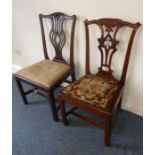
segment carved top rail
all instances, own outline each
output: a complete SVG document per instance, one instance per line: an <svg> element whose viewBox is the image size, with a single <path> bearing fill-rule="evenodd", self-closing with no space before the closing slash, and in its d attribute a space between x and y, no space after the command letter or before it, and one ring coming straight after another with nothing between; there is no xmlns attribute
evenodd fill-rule
<svg viewBox="0 0 155 155"><path fill-rule="evenodd" d="M66 40L66 34L64 30L63 25L65 20L72 20L72 24L70 40L70 65L75 65L73 64L74 42L74 32L76 20L76 16L75 15L69 16L61 12L57 12L52 14L47 15L39 14L39 16L41 28L42 37L43 45L45 59L49 59L48 53L47 51L45 35L44 29L43 18L47 18L50 19L51 23L51 29L49 33L49 37L50 41L53 46L55 50L55 56L53 60L58 61L65 63L67 63L63 57L62 54L62 50L65 44Z"/></svg>
<svg viewBox="0 0 155 155"><path fill-rule="evenodd" d="M98 25L99 28L101 32L101 36L97 39L98 41L98 48L100 52L101 56L101 63L99 68L98 69L98 73L96 74L101 75L106 74L112 76L113 71L111 67L111 64L113 55L117 50L117 45L119 44L119 40L116 39L117 34L120 29L121 28L125 26L130 27L132 30L128 44L125 58L120 82L123 84L124 84L126 76L128 66L131 50L134 37L136 32L138 28L141 24L138 22L135 24L118 19L106 18L102 18L104 19L92 20L89 21L87 20L84 21L85 25L86 33L86 74L91 74L90 69L90 61L89 54L90 56L89 47L89 25L94 24Z"/></svg>

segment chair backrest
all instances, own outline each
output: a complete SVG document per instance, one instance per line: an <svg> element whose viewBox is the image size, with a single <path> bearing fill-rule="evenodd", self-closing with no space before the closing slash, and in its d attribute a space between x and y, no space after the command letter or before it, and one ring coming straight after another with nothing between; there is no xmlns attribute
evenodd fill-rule
<svg viewBox="0 0 155 155"><path fill-rule="evenodd" d="M51 20L51 29L49 33L49 37L51 44L52 44L55 51L55 57L53 59L54 61L58 61L64 63L68 64L67 63L62 54L62 50L65 44L66 40L66 32L64 31L64 27L63 27L65 19L66 20L72 20L71 34L70 39L70 65L73 66L74 64L73 59L74 55L74 33L76 20L76 16L75 15L69 16L61 12L55 12L55 13L47 15L39 14L39 15L41 30L42 37L43 47L45 59L49 59L49 57L47 49L45 33L43 21L43 17L44 18L48 19L47 18Z"/></svg>
<svg viewBox="0 0 155 155"><path fill-rule="evenodd" d="M113 77L112 72L113 74L113 71L111 67L111 64L113 55L117 50L117 46L119 43L119 42L116 37L118 32L120 29L121 28L126 26L132 29L128 44L123 66L122 68L122 72L120 81L124 86L127 70L128 66L134 37L138 28L141 24L138 22L135 24L118 19L106 18L101 18L103 19L93 20L89 20L91 21L85 20L84 23L85 23L86 37L86 75L87 75L91 74L90 67L90 58L89 39L89 25L94 24L98 25L99 28L101 32L101 36L97 39L98 41L98 48L100 52L101 56L101 63L98 69L97 75L101 75L101 76L106 74L107 75Z"/></svg>

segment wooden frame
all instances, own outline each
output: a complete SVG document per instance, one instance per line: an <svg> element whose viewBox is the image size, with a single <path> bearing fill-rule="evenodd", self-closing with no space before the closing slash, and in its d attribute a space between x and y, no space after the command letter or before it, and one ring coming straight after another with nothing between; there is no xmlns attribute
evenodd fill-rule
<svg viewBox="0 0 155 155"><path fill-rule="evenodd" d="M70 64L68 64L71 68L71 72L66 74L65 76L61 77L58 82L53 85L52 87L48 88L33 81L28 80L23 77L22 77L17 74L15 74L15 79L24 103L24 104L28 104L28 102L26 96L27 95L31 93L35 93L45 97L48 98L50 105L54 121L58 122L58 117L57 110L61 107L56 107L54 95L53 91L63 82L66 81L66 82L70 82L71 81L67 81L66 78L71 75L72 79L72 81L75 81L74 61L74 33L76 21L76 17L75 15L71 16L69 16L61 12L57 12L52 14L47 15L39 14L39 18L40 22L42 39L44 53L45 59L49 59L48 53L47 51L45 35L44 29L43 18L47 18L51 20L53 25L52 26L49 36L50 38L50 40L55 50L55 56L53 60L54 61L56 61L67 64L67 63L65 60L62 55L62 49L65 43L65 33L63 29L63 22L66 20L72 20L71 36L70 45ZM23 82L34 87L34 88L26 92L24 92L24 89L22 85L22 81ZM59 38L59 42L56 41L56 38ZM59 27L59 31L58 29Z"/></svg>
<svg viewBox="0 0 155 155"><path fill-rule="evenodd" d="M97 76L107 76L107 77L115 79L116 78L112 75L113 71L111 68L111 62L113 54L117 51L116 45L120 42L116 39L117 31L118 33L119 29L126 26L132 29L131 35L129 41L125 57L124 63L120 80L119 79L120 88L116 93L116 94L110 102L113 102L113 106L110 112L105 111L95 107L89 104L68 95L62 92L60 96L61 103L60 101L60 103L62 116L62 120L64 125L68 125L67 116L68 114L72 114L94 125L102 128L105 129L105 133L104 142L106 146L110 146L110 139L112 127L114 123L119 107L120 109L124 87L127 71L128 66L134 37L138 28L140 27L140 23L138 22L135 24L129 22L123 21L119 19L103 18L104 19L92 20L89 21L87 20L84 21L85 25L86 37L86 75L91 75L90 68L90 61L89 56L90 58L89 45L89 25L94 24L98 25L101 31L101 37L97 39L99 43L98 47L101 54L101 64L96 75ZM96 115L100 116L105 120L105 124L102 124L85 116L84 116L74 111L78 108L79 108L87 111ZM74 106L72 109L67 112L65 110L65 104L70 104ZM109 49L109 45L105 46L107 45L104 44L108 37L111 42L111 46ZM108 56L109 50L111 50L112 51L108 62L107 58ZM111 33L112 32L114 33L113 37ZM103 68L107 66L106 70ZM105 29L102 29L104 25ZM104 52L103 50L102 48L104 48ZM105 52L105 54L102 53ZM104 54L104 59L103 57Z"/></svg>

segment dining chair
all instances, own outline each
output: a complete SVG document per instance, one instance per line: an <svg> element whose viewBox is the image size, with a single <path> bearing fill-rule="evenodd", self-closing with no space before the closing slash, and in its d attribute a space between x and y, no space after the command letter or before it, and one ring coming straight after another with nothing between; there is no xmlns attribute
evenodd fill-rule
<svg viewBox="0 0 155 155"><path fill-rule="evenodd" d="M71 80L75 81L74 58L74 33L76 21L76 16L74 15L70 16L65 14L65 13L60 12L56 12L48 15L39 14L39 20L40 22L42 39L44 54L45 59L31 65L20 70L16 73L15 74L15 78L21 95L24 103L28 105L28 101L26 96L31 93L35 93L43 96L47 98L48 98L52 112L53 117L54 121L58 121L58 116L57 112L60 107L56 106L54 94L54 90L62 84L62 82L67 81L65 82L70 82L70 80L67 80L68 77L71 76ZM65 52L69 53L70 58L69 62L63 57L64 47L67 39L69 39L70 45L71 46L68 45L69 49L65 48ZM22 83L25 83L32 86L32 89L25 91L23 87ZM50 58L49 53L53 50L55 54L54 58ZM71 30L63 25L69 22L70 20L71 25L70 29ZM50 27L48 33L47 31L47 27L46 22L50 22ZM49 43L54 47L49 50L48 48L49 44ZM32 57L34 56L32 52Z"/></svg>
<svg viewBox="0 0 155 155"><path fill-rule="evenodd" d="M60 95L60 105L62 116L62 120L64 125L68 125L67 115L71 114L80 118L88 122L105 130L104 143L106 146L110 146L110 141L111 131L114 124L115 119L121 105L122 97L124 89L125 82L129 61L131 53L132 46L137 29L142 25L138 22L135 24L119 19L105 18L94 20L84 20L86 36L86 60L85 71L86 69L85 75L78 80L65 87ZM125 52L125 55L123 61L121 74L118 80L114 75L113 69L115 65L112 66L112 59L116 52L119 52L120 49L123 49L121 45L124 44L124 40L118 40L118 33L120 38L122 38L120 34L120 28L123 35L122 31L126 31L125 27L129 28L131 32L129 38ZM96 46L96 45L94 40L90 39L90 36L93 37L93 34L90 35L90 27L94 26L93 25L97 26L101 35L96 38L98 45L97 44L98 51L91 51L96 53L100 51L100 58L99 60L93 57L92 61L90 61L90 44L92 48ZM78 109L83 109L86 113L89 112L97 116L101 117L102 123L100 121L94 120L80 112L75 111ZM100 59L100 65L97 70L97 73L91 73L91 62L99 62ZM66 103L74 106L66 112L65 108ZM115 63L119 63L121 58L119 58ZM95 31L91 31L91 32L95 33Z"/></svg>

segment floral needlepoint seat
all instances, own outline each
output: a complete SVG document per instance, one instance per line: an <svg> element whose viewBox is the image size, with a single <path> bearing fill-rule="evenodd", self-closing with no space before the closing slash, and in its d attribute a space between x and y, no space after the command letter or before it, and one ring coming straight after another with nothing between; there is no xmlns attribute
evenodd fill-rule
<svg viewBox="0 0 155 155"><path fill-rule="evenodd" d="M65 88L60 95L60 104L62 119L64 125L68 125L67 115L71 114L80 118L87 122L92 124L105 130L104 137L104 143L106 146L110 146L110 140L112 128L114 124L117 114L121 106L125 83L129 61L131 53L132 46L137 29L142 25L138 22L134 24L130 22L119 19L107 18L100 18L102 19L87 20L87 18L84 22L85 26L86 38L86 56L85 71L85 75ZM120 70L117 70L117 74L115 64L119 64L121 57L117 60L113 61L113 58L116 52L121 53L125 52L123 59L124 59ZM85 111L101 117L103 120L102 122L99 120L91 118L80 111L76 111L77 109L81 109ZM127 39L123 40L125 33L123 35L121 31L126 31L126 29L130 29L130 33L127 36L129 37ZM92 67L92 61L94 64L94 59L96 62L100 62L95 73ZM99 29L98 36L94 31L94 26ZM71 104L72 108L66 110L66 104ZM126 50L121 50L125 41L126 43ZM98 48L95 50L90 50L90 47L96 47ZM97 52L101 53L99 58L99 56L94 57ZM93 57L90 55L93 54ZM115 75L117 75L116 79Z"/></svg>
<svg viewBox="0 0 155 155"><path fill-rule="evenodd" d="M88 76L84 76L77 81L74 82L65 88L64 88L63 92L64 94L82 101L86 103L90 104L96 107L105 111L110 112L111 109L113 105L112 102L112 100L116 93L117 92L119 91L121 87L118 82L117 80L113 79L110 80L105 77L90 75L86 75Z"/></svg>

